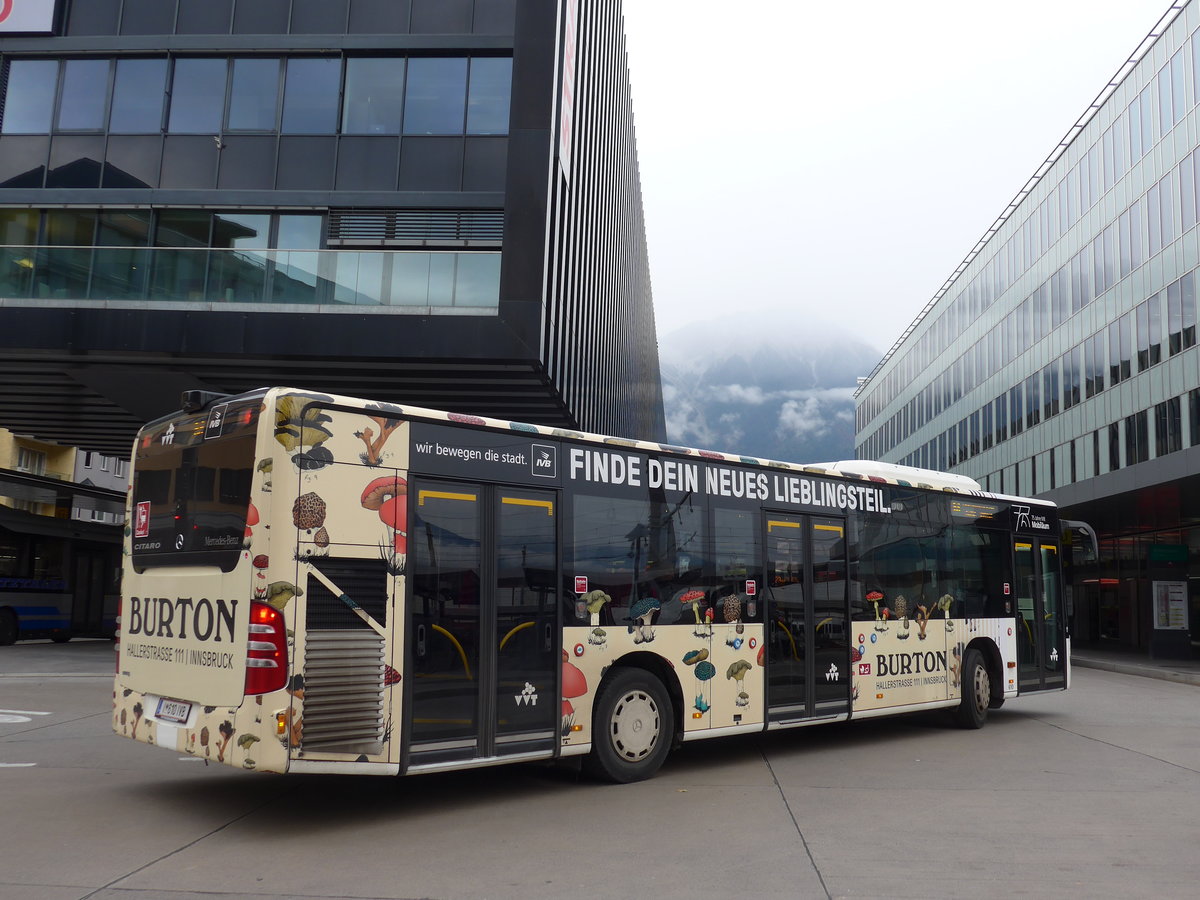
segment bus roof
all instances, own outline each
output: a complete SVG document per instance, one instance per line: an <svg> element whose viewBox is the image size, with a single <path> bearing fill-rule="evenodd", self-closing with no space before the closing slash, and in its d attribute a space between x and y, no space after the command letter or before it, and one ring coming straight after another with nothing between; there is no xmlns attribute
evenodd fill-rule
<svg viewBox="0 0 1200 900"><path fill-rule="evenodd" d="M228 397L214 398L211 402L223 402L256 396L288 394L300 396L319 402L383 411L399 416L416 417L525 433L534 433L555 437L671 454L698 457L704 459L761 466L860 481L868 481L1009 500L1034 502L1055 507L1052 501L1035 498L1016 497L984 491L979 482L963 475L870 460L848 460L809 464L777 461L728 452L694 448L479 416L447 412L416 406L395 404L282 386L272 388L263 388Z"/></svg>

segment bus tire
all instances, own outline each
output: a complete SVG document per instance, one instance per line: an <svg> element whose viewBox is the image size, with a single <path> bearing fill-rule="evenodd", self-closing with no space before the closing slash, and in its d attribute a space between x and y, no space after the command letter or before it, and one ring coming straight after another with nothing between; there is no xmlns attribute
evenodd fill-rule
<svg viewBox="0 0 1200 900"><path fill-rule="evenodd" d="M72 636L70 632L66 630L59 630L52 632L51 637L52 642L61 644L69 642Z"/></svg>
<svg viewBox="0 0 1200 900"><path fill-rule="evenodd" d="M991 677L981 653L974 649L967 649L963 656L962 696L956 714L957 723L963 728L976 729L981 728L986 720L991 701Z"/></svg>
<svg viewBox="0 0 1200 900"><path fill-rule="evenodd" d="M616 783L628 783L652 777L661 766L670 750L674 735L674 713L668 693L657 677L641 669L617 667L600 686L593 710L593 738L592 751L584 760L584 770L594 777Z"/></svg>
<svg viewBox="0 0 1200 900"><path fill-rule="evenodd" d="M8 608L0 609L0 646L12 645L17 641L19 630L17 618L14 612Z"/></svg>

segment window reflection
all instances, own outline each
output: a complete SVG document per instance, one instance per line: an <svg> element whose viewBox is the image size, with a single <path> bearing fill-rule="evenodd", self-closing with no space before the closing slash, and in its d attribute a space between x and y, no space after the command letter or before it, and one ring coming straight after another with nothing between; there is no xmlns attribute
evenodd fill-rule
<svg viewBox="0 0 1200 900"><path fill-rule="evenodd" d="M405 59L401 58L351 58L346 61L345 93L343 119L343 134L399 134L403 101Z"/></svg>
<svg viewBox="0 0 1200 900"><path fill-rule="evenodd" d="M110 131L134 134L147 133L157 133L161 130L167 63L166 59L122 59L117 61L110 121Z"/></svg>
<svg viewBox="0 0 1200 900"><path fill-rule="evenodd" d="M58 118L58 128L62 130L91 131L101 131L104 126L108 86L109 60L76 60L64 61L61 95Z"/></svg>
<svg viewBox="0 0 1200 900"><path fill-rule="evenodd" d="M414 58L409 61L408 82L405 99L404 134L462 134L464 126L464 108L466 97L467 59L461 58Z"/></svg>
<svg viewBox="0 0 1200 900"><path fill-rule="evenodd" d="M9 63L9 72L1 132L5 134L20 134L24 133L41 134L49 133L57 83L58 64L57 60L14 60Z"/></svg>
<svg viewBox="0 0 1200 900"><path fill-rule="evenodd" d="M471 61L467 121L467 134L505 134L508 130L512 58L476 58Z"/></svg>
<svg viewBox="0 0 1200 900"><path fill-rule="evenodd" d="M171 105L168 130L174 133L216 134L220 132L225 96L227 63L225 59L204 59L184 58L176 60L171 92Z"/></svg>
<svg viewBox="0 0 1200 900"><path fill-rule="evenodd" d="M262 131L274 131L276 124L276 115L279 84L280 59L237 59L233 60L232 87L229 103L228 125L231 130Z"/></svg>
<svg viewBox="0 0 1200 900"><path fill-rule="evenodd" d="M336 132L341 69L341 61L334 58L316 59L294 59L287 61L282 126L281 131L286 134L331 134Z"/></svg>

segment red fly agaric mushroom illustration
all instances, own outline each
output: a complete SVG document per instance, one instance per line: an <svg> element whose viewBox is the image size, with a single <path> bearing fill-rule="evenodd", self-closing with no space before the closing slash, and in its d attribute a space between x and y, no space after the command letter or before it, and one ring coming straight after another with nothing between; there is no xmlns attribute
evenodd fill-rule
<svg viewBox="0 0 1200 900"><path fill-rule="evenodd" d="M574 708L570 700L584 695L589 691L585 675L582 671L571 663L567 652L564 648L562 652L562 715L561 736L565 738L571 734L574 726Z"/></svg>
<svg viewBox="0 0 1200 900"><path fill-rule="evenodd" d="M267 589L268 585L265 573L265 569L268 567L269 559L266 554L258 554L252 560L252 565L255 570L254 591L254 598L260 600L265 599L267 595Z"/></svg>
<svg viewBox="0 0 1200 900"><path fill-rule="evenodd" d="M404 573L407 548L407 481L399 476L383 476L373 480L364 488L360 501L363 508L377 511L381 520L388 530L387 541L380 545L381 554L391 575L399 575Z"/></svg>
<svg viewBox="0 0 1200 900"><path fill-rule="evenodd" d="M253 527L259 524L260 520L260 515L255 505L252 501L248 506L246 521L246 526L244 532L243 549L249 550L252 543Z"/></svg>

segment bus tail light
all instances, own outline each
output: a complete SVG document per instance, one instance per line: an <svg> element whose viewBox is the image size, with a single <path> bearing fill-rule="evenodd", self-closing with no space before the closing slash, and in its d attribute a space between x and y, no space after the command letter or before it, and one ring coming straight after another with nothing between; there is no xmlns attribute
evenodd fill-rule
<svg viewBox="0 0 1200 900"><path fill-rule="evenodd" d="M269 693L284 688L287 677L287 639L283 614L264 603L252 602L251 607L245 681L245 694L249 695Z"/></svg>

